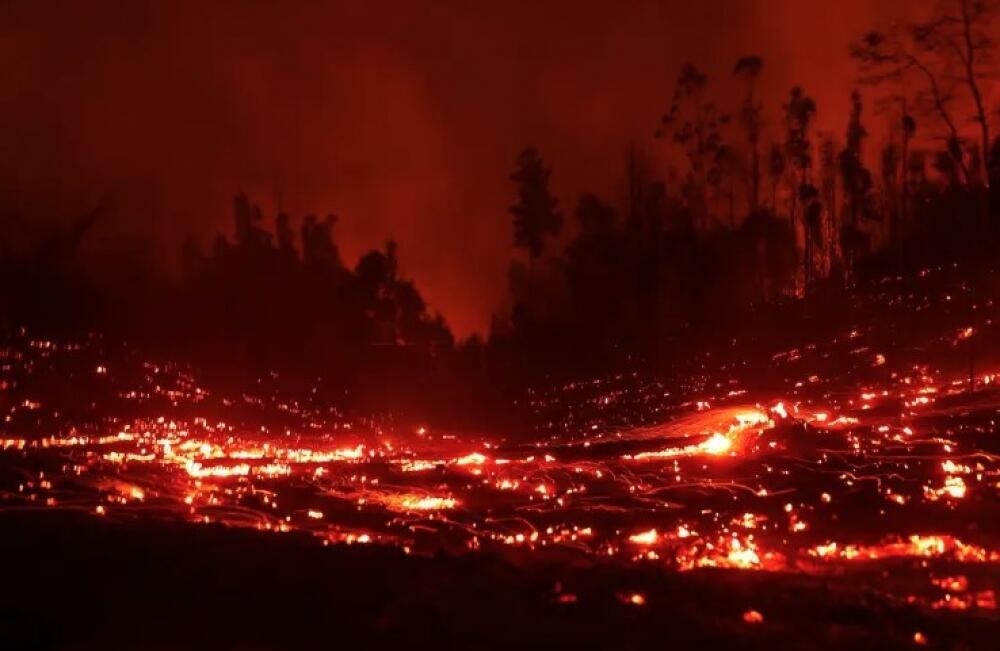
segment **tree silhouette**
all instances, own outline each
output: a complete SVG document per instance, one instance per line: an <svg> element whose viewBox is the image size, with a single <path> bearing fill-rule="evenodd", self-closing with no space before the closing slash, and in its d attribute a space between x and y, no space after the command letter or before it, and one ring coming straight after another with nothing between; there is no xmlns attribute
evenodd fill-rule
<svg viewBox="0 0 1000 651"><path fill-rule="evenodd" d="M818 188L810 181L805 181L799 187L799 200L803 208L804 242L804 258L803 262L804 276L804 291L808 291L812 281L815 268L815 250L823 247L822 218L822 205Z"/></svg>
<svg viewBox="0 0 1000 651"><path fill-rule="evenodd" d="M819 160L820 182L822 200L826 207L827 220L824 231L826 240L825 260L828 272L833 273L839 269L838 246L839 235L838 188L838 180L839 174L837 145L832 136L827 133L821 140L819 146Z"/></svg>
<svg viewBox="0 0 1000 651"><path fill-rule="evenodd" d="M333 235L333 229L338 220L336 215L328 214L321 223L314 214L309 214L304 218L301 228L301 235L303 251L303 261L308 265L319 268L340 269L342 265L338 248L334 242Z"/></svg>
<svg viewBox="0 0 1000 651"><path fill-rule="evenodd" d="M737 224L735 198L736 193L735 186L741 172L741 160L735 149L728 145L722 144L716 149L712 167L709 172L708 178L709 184L715 188L728 202L728 219L730 228L736 229Z"/></svg>
<svg viewBox="0 0 1000 651"><path fill-rule="evenodd" d="M994 39L989 30L997 5L979 0L941 0L927 20L865 35L850 48L865 83L882 84L889 92L874 106L891 109L890 141L878 143L868 134L861 91L853 91L844 133L815 132L817 105L801 86L794 86L781 104L781 122L769 131L760 87L765 62L754 54L738 59L726 79L731 105L717 107L709 98L708 76L693 64L682 66L673 82L673 97L656 133L668 143L662 169L643 155L641 143L629 147L623 179L606 179L608 186L624 181L618 200L584 190L572 207L573 226L563 251L552 242L562 234L563 218L550 186L551 169L535 147L522 150L509 177L517 194L508 211L518 260L510 264L509 291L489 344L466 346L482 370L504 345L529 359L562 349L570 362L584 350L658 358L659 345L745 318L767 318L807 294L841 295L841 282L877 278L896 255L899 275L937 263L979 258L978 236L994 246L1000 238L1000 218L988 234L975 221L990 208L1000 217L1000 139L991 140L987 85ZM205 339L205 348L240 351L263 366L283 358L307 368L376 365L406 349L396 360L404 369L410 349L452 349L453 341L441 316L431 312L415 282L402 276L395 241L361 256L355 264L345 265L335 238L336 216L310 214L297 223L283 210L265 224L259 206L242 192L233 198L232 230L204 254L191 239L184 245L184 279L168 293L173 311L201 315L187 335ZM8 261L14 244L0 236L0 285L36 301L58 282L71 287L64 277L76 269L60 262L64 239L39 247L40 253L19 266ZM68 242L77 241L89 227L90 217L73 227ZM869 170L875 151L880 167Z"/></svg>
<svg viewBox="0 0 1000 651"><path fill-rule="evenodd" d="M537 150L530 147L522 151L517 160L517 168L509 178L518 185L518 202L508 209L513 217L514 240L515 246L526 249L531 265L541 256L546 238L558 235L562 225L562 217L556 209L557 201L551 194L548 186L551 170L546 168Z"/></svg>
<svg viewBox="0 0 1000 651"><path fill-rule="evenodd" d="M871 172L863 165L863 144L868 134L861 120L863 105L860 93L855 90L851 97L851 111L846 134L846 145L839 157L842 182L845 198L845 212L847 219L841 229L841 242L847 262L847 269L850 274L854 269L854 261L868 249L868 238L860 227L860 221L873 215L872 194L874 186Z"/></svg>
<svg viewBox="0 0 1000 651"><path fill-rule="evenodd" d="M950 168L960 173L960 182L969 183L970 173L964 157L962 140L952 106L954 96L950 85L945 84L947 61L943 60L938 49L931 24L909 24L895 27L887 32L871 31L850 46L851 56L858 62L862 81L871 84L890 82L904 87L912 77L919 85L919 90L915 93L914 104L919 110L935 114L946 128L947 154L954 159Z"/></svg>
<svg viewBox="0 0 1000 651"><path fill-rule="evenodd" d="M247 196L243 193L239 193L234 199L235 242L237 247L244 251L250 252L270 246L271 235L260 227L262 217L259 205L252 204Z"/></svg>
<svg viewBox="0 0 1000 651"><path fill-rule="evenodd" d="M778 213L777 198L777 190L784 177L786 169L786 160L784 152L780 145L775 144L771 148L768 161L770 165L768 169L772 184L772 195L771 208L774 213Z"/></svg>
<svg viewBox="0 0 1000 651"><path fill-rule="evenodd" d="M883 144L880 155L880 170L882 197L882 211L885 223L883 231L888 230L888 234L883 234L886 240L891 241L895 239L899 225L899 197L900 171L902 159L900 146L893 138Z"/></svg>
<svg viewBox="0 0 1000 651"><path fill-rule="evenodd" d="M798 204L802 204L803 211L804 273L804 280L807 285L810 277L812 259L812 245L815 239L816 209L812 204L818 201L818 193L812 184L811 173L813 161L809 132L816 113L816 104L801 87L796 86L791 89L788 103L784 105L786 130L785 149L793 171L792 205L790 215L794 233L798 219Z"/></svg>
<svg viewBox="0 0 1000 651"><path fill-rule="evenodd" d="M593 194L584 194L579 200L574 213L579 225L579 234L567 250L567 273L574 313L574 319L578 332L601 339L614 334L614 326L620 327L621 310L630 292L626 270L631 261L628 257L622 231L617 226L615 209Z"/></svg>
<svg viewBox="0 0 1000 651"><path fill-rule="evenodd" d="M757 88L759 77L763 69L764 63L762 58L758 56L747 56L739 59L736 64L734 70L735 74L741 76L747 80L747 93L740 109L740 122L746 132L747 140L750 148L751 170L750 199L749 204L751 213L758 209L761 177L759 157L759 143L762 124L762 104L758 97Z"/></svg>
<svg viewBox="0 0 1000 651"><path fill-rule="evenodd" d="M756 280L758 301L768 301L776 299L784 294L787 288L793 287L796 273L796 246L795 235L786 219L780 218L765 210L759 210L750 215L741 226L741 232L755 248L755 267L752 272Z"/></svg>
<svg viewBox="0 0 1000 651"><path fill-rule="evenodd" d="M649 164L642 150L633 144L629 146L626 156L626 167L627 215L628 223L634 228L641 228L645 211L645 200L650 183L650 173Z"/></svg>
<svg viewBox="0 0 1000 651"><path fill-rule="evenodd" d="M950 75L957 69L956 80L966 87L972 100L973 110L972 120L979 126L979 165L970 165L970 169L982 173L982 180L988 184L989 163L988 158L991 148L989 123L985 104L983 86L986 80L994 75L992 53L994 42L992 34L992 23L999 6L992 0L950 0L938 4L936 14L926 21L914 25L910 28L915 42L924 52L933 53L942 59L943 69Z"/></svg>
<svg viewBox="0 0 1000 651"><path fill-rule="evenodd" d="M897 237L903 238L907 235L906 231L909 225L910 217L910 206L911 184L910 174L911 170L910 160L911 142L916 134L917 124L915 120L908 110L905 97L901 99L902 114L900 118L900 129L902 136L901 166L902 172L899 223L896 233Z"/></svg>
<svg viewBox="0 0 1000 651"><path fill-rule="evenodd" d="M706 100L705 93L708 77L691 64L686 64L682 68L676 81L669 110L661 117L661 126L656 132L656 138L669 136L673 143L679 146L687 157L690 167L685 183L685 193L697 227L705 231L708 226L708 203L706 195L715 156L721 142L721 126L730 120L727 115L719 115L714 105Z"/></svg>

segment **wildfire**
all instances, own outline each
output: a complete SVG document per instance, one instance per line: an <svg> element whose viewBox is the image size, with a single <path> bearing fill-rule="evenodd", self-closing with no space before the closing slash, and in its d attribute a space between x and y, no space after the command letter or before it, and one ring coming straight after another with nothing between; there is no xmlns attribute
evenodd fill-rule
<svg viewBox="0 0 1000 651"><path fill-rule="evenodd" d="M721 455L726 453L732 449L732 441L724 435L716 433L699 445L699 449L710 455Z"/></svg>
<svg viewBox="0 0 1000 651"><path fill-rule="evenodd" d="M391 544L409 553L486 550L519 556L558 550L592 562L647 565L678 570L780 571L835 576L853 565L911 558L934 580L914 603L939 611L995 610L997 585L983 585L972 564L1000 563L1000 544L991 528L969 526L1000 515L1000 455L991 444L997 407L987 391L964 403L964 381L924 367L908 369L900 362L872 368L872 347L856 353L865 381L840 382L820 369L789 367L787 392L757 406L733 404L749 393L725 377L695 381L664 412L646 412L648 426L616 427L636 414L604 420L581 408L532 439L469 438L443 430L342 421L314 411L302 412L298 425L276 426L179 415L197 413L207 392L143 387L123 392L123 400L140 402L144 393L173 401L186 409L131 418L114 417L99 425L33 436L12 427L0 443L3 460L17 468L0 488L6 506L82 511L105 520L147 517L244 527L263 532L306 532L325 544ZM20 395L10 407L40 419L51 409L45 400ZM627 394L603 387L592 405L607 408ZM647 594L631 590L615 594L628 606L647 606ZM764 624L762 612L747 608L741 618L746 625ZM658 387L655 395L636 389L640 406L668 392ZM560 604L575 603L577 594L564 591L550 598ZM805 345L793 356L797 365L814 353ZM291 401L282 396L280 415L288 417ZM255 408L267 409L267 397L253 396ZM556 389L551 404L572 402Z"/></svg>
<svg viewBox="0 0 1000 651"><path fill-rule="evenodd" d="M813 555L823 559L858 560L880 560L888 558L901 557L929 558L947 556L963 562L993 562L1000 559L1000 552L988 550L982 547L967 544L951 536L925 535L914 534L904 540L892 539L876 545L839 545L835 542L814 547L809 551Z"/></svg>
<svg viewBox="0 0 1000 651"><path fill-rule="evenodd" d="M659 541L659 536L655 528L647 531L630 536L629 539L633 544L650 546L651 545L655 545Z"/></svg>

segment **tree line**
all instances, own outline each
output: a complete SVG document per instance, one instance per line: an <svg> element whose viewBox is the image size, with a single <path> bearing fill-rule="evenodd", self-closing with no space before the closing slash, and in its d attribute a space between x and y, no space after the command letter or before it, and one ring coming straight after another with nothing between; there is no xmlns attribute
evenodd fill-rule
<svg viewBox="0 0 1000 651"><path fill-rule="evenodd" d="M654 171L647 148L630 147L622 174L623 199L611 200L585 192L564 212L549 186L552 170L535 147L526 148L517 159L512 176L516 201L510 208L514 246L524 253L509 268L510 305L495 317L491 339L497 349L527 349L538 355L562 349L564 360L586 350L593 356L651 351L670 339L773 306L821 295L826 302L865 277L910 271L941 261L989 261L1000 230L1000 139L991 136L987 92L993 73L995 2L948 0L924 21L897 24L889 31L864 33L848 49L858 68L858 87L850 92L849 110L839 133L816 129L819 107L804 85L793 86L779 106L766 106L759 92L766 62L755 54L735 60L731 76L715 84L737 84L739 104L725 109L715 102L709 76L691 63L683 66L674 81L670 103L655 130L653 144L670 163L668 170ZM888 124L883 142L873 144L868 125L875 120ZM560 249L561 233L567 222L573 227L569 245Z"/></svg>

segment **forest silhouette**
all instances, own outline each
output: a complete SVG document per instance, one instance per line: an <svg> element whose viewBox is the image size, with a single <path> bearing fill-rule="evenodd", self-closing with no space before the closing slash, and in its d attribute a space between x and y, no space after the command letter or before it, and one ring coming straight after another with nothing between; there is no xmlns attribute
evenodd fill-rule
<svg viewBox="0 0 1000 651"><path fill-rule="evenodd" d="M1000 234L1000 138L992 136L985 98L992 74L994 6L979 2L958 2L925 21L863 35L849 48L860 74L841 133L817 132L814 119L822 108L810 97L807 83L791 88L780 104L764 102L758 87L768 62L752 54L735 61L729 78L713 79L690 63L679 71L660 123L650 126L651 143L627 147L621 173L622 199L586 193L576 198L557 198L549 185L554 166L535 147L527 147L512 160L510 220L514 252L508 275L509 299L496 310L490 332L457 343L441 314L434 312L398 264L398 243L389 241L350 264L338 252L335 215L294 217L281 210L270 218L242 192L234 197L232 233L219 236L207 249L192 239L183 246L183 272L172 278L137 273L114 292L87 282L74 252L91 229L100 227L103 206L80 218L65 232L33 242L27 251L2 247L3 327L67 333L101 332L203 364L233 378L249 381L273 373L310 382L321 376L328 390L403 407L420 405L460 410L538 378L604 370L641 360L653 363L683 355L697 339L723 338L737 330L797 329L802 314L815 318L850 305L852 290L888 275L905 275L960 259L969 267L990 266ZM742 100L734 106L720 106L713 98L735 85ZM867 126L878 119L891 125L882 142L873 142ZM669 151L667 170L652 164L651 148ZM455 243L442 239L442 256Z"/></svg>

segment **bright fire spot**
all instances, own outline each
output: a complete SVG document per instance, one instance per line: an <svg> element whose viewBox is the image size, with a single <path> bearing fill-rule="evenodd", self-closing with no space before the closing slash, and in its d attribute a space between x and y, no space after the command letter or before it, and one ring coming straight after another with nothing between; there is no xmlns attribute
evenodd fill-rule
<svg viewBox="0 0 1000 651"><path fill-rule="evenodd" d="M957 464L951 460L945 460L941 465L944 472L951 474L961 473L970 474L972 469L967 466L962 466Z"/></svg>
<svg viewBox="0 0 1000 651"><path fill-rule="evenodd" d="M722 455L729 451L732 447L732 441L727 437L721 434L716 433L698 446L707 454L716 455Z"/></svg>
<svg viewBox="0 0 1000 651"><path fill-rule="evenodd" d="M743 621L748 624L755 624L762 623L764 619L763 615L758 611L752 609L747 611L743 615Z"/></svg>
<svg viewBox="0 0 1000 651"><path fill-rule="evenodd" d="M416 460L404 463L401 469L405 472L419 472L429 470L434 468L436 464L432 462L424 460Z"/></svg>
<svg viewBox="0 0 1000 651"><path fill-rule="evenodd" d="M636 592L627 593L619 594L618 597L621 602L628 605L641 606L646 605L646 597L642 593Z"/></svg>
<svg viewBox="0 0 1000 651"><path fill-rule="evenodd" d="M882 543L873 545L848 545L838 546L835 542L824 545L819 545L809 550L810 554L820 558L853 561L868 561L902 557L926 558L947 557L963 562L995 562L1000 559L1000 553L973 545L964 543L960 540L951 536L923 535L910 535L906 540L890 539Z"/></svg>
<svg viewBox="0 0 1000 651"><path fill-rule="evenodd" d="M959 476L949 476L945 478L945 482L943 487L936 489L925 487L925 498L930 501L934 501L941 497L945 497L953 499L961 499L965 497L967 492L967 487L964 480Z"/></svg>
<svg viewBox="0 0 1000 651"><path fill-rule="evenodd" d="M404 498L400 503L403 508L407 510L436 510L451 509L455 507L458 502L453 498L431 497L422 497L420 498Z"/></svg>
<svg viewBox="0 0 1000 651"><path fill-rule="evenodd" d="M964 497L967 489L964 480L960 477L947 477L945 484L945 491L952 497L956 499L960 499Z"/></svg>
<svg viewBox="0 0 1000 651"><path fill-rule="evenodd" d="M944 589L954 592L964 592L968 590L969 585L967 577L960 575L960 576L932 579L932 583Z"/></svg>
<svg viewBox="0 0 1000 651"><path fill-rule="evenodd" d="M726 558L732 566L739 568L748 568L760 565L760 558L756 550L753 545L744 546L738 538L732 538L730 546L730 550Z"/></svg>
<svg viewBox="0 0 1000 651"><path fill-rule="evenodd" d="M650 452L644 452L633 455L625 455L622 457L629 460L670 459L706 454L716 456L723 455L731 451L737 436L747 430L757 426L766 427L773 427L773 422L765 412L759 410L741 411L734 410L727 413L721 421L713 420L716 425L724 423L726 418L731 418L727 427L726 434L718 431L713 432L704 440L697 444L672 447Z"/></svg>
<svg viewBox="0 0 1000 651"><path fill-rule="evenodd" d="M744 430L759 425L768 425L771 420L766 413L757 410L746 412L740 412L735 415L736 424L730 427L730 432L735 432Z"/></svg>
<svg viewBox="0 0 1000 651"><path fill-rule="evenodd" d="M486 456L477 452L475 453L471 453L462 457L455 459L454 463L457 465L483 465L488 459Z"/></svg>
<svg viewBox="0 0 1000 651"><path fill-rule="evenodd" d="M660 538L656 529L651 529L649 530L629 537L630 542L641 545L653 545L657 543Z"/></svg>

